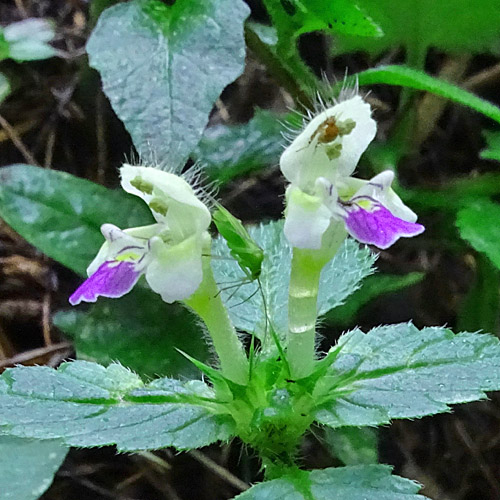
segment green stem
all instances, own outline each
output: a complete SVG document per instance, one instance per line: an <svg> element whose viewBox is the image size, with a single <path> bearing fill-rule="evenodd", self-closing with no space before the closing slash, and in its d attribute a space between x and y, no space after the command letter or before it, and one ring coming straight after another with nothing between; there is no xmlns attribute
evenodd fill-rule
<svg viewBox="0 0 500 500"><path fill-rule="evenodd" d="M268 70L291 95L295 101L310 109L314 109L314 102L310 95L310 89L316 89L321 83L303 62L297 54L295 54L296 50L286 57L280 55L276 46L271 46L262 41L251 25L248 22L245 26L245 40L247 45L257 59L265 65Z"/></svg>
<svg viewBox="0 0 500 500"><path fill-rule="evenodd" d="M288 312L289 328L289 334L287 348L287 358L290 368L292 377L298 379L306 377L313 371L315 360L315 339L317 314L317 301L321 271L324 266L335 254L346 237L346 232L342 223L332 225L323 238L323 248L316 250L309 250L294 248L293 253L289 292Z"/></svg>
<svg viewBox="0 0 500 500"><path fill-rule="evenodd" d="M317 299L320 275L323 265L315 259L314 251L294 248L293 253L289 295L289 340L287 350L287 356L292 372L292 377L301 378L305 377L311 373L315 357L315 331L317 315Z"/></svg>
<svg viewBox="0 0 500 500"><path fill-rule="evenodd" d="M222 301L220 292L215 281L212 271L209 257L205 257L203 266L204 276L203 281L198 289L185 303L195 311L203 320L211 337L220 362L221 372L229 379L241 385L247 385L249 373L248 360L243 347L231 322L227 311Z"/></svg>

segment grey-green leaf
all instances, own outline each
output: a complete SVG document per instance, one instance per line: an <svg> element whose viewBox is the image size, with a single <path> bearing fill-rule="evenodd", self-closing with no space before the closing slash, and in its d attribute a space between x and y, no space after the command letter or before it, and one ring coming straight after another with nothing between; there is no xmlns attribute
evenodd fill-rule
<svg viewBox="0 0 500 500"><path fill-rule="evenodd" d="M473 203L460 209L457 217L456 224L459 230L461 237L470 243L477 251L485 253L496 266L500 269L500 226L498 222L500 219L500 205L487 199L478 199Z"/></svg>
<svg viewBox="0 0 500 500"><path fill-rule="evenodd" d="M104 241L99 227L104 223L112 223L122 228L134 227L148 224L153 221L150 211L144 203L120 190L114 191L63 172L44 169L27 165L14 165L0 169L0 217L24 238L47 255L69 268L83 275L87 267Z"/></svg>
<svg viewBox="0 0 500 500"><path fill-rule="evenodd" d="M266 111L259 110L248 123L241 125L217 125L206 130L194 154L195 158L201 160L206 176L220 184L224 184L237 177L254 172L269 166L277 165L283 149L284 140L282 134L289 127L299 128L301 119L298 114L279 115Z"/></svg>
<svg viewBox="0 0 500 500"><path fill-rule="evenodd" d="M174 379L158 379L148 385L144 384L139 377L118 364L113 364L106 368L94 363L82 361L62 364L58 371L48 367L19 367L7 370L0 378L0 433L26 438L62 439L67 445L89 447L115 444L120 451L155 449L171 446L181 449L195 448L229 438L233 429L232 418L217 413L217 405L207 402L214 397L212 390L200 381L191 381L184 384Z"/></svg>
<svg viewBox="0 0 500 500"><path fill-rule="evenodd" d="M211 261L215 276L222 290L222 296L228 307L231 318L238 329L257 334L258 338L265 339L266 325L264 310L267 310L275 330L281 334L287 331L288 304L288 282L291 266L291 249L283 235L283 225L281 221L264 224L248 229L250 234L264 251L265 256L260 279L263 294L259 293L257 282L238 285L238 280L244 280L244 276L235 262L230 256L227 246L221 238L215 240L212 254L217 257ZM358 288L361 280L372 272L375 256L366 248L360 247L355 241L348 239L333 259L323 269L321 276L318 299L318 310L320 315L339 305ZM265 298L265 308L262 301L262 294Z"/></svg>
<svg viewBox="0 0 500 500"><path fill-rule="evenodd" d="M335 468L330 468L308 472L304 471L298 471L294 474L259 484L238 496L234 500L343 500L347 499L352 500L424 500L426 497L417 494L421 486L411 480L391 475L391 467L383 465L365 465L358 466Z"/></svg>
<svg viewBox="0 0 500 500"><path fill-rule="evenodd" d="M0 491L2 500L37 500L47 489L51 485L53 478L63 461L68 451L68 447L59 440L33 440L4 435L0 435Z"/></svg>
<svg viewBox="0 0 500 500"><path fill-rule="evenodd" d="M151 378L160 376L195 377L199 373L192 363L175 349L178 348L199 360L207 360L207 351L201 328L197 319L188 310L177 304L171 305L163 303L160 296L147 289L136 287L131 293L119 299L101 299L87 311L76 308L56 313L53 323L73 339L78 358L90 360L106 365L116 361L144 377Z"/></svg>
<svg viewBox="0 0 500 500"><path fill-rule="evenodd" d="M333 454L346 465L351 465L374 464L378 463L378 429L369 427L351 427L325 428L325 443Z"/></svg>
<svg viewBox="0 0 500 500"><path fill-rule="evenodd" d="M488 334L461 333L456 335L444 328L433 327L420 330L409 323L376 327L366 334L359 330L352 331L342 336L334 349L338 351L335 359L329 370L328 393L331 399L319 408L316 415L318 422L332 427L378 425L397 418L416 418L426 415L449 411L449 405L477 400L485 398L485 392L500 389L500 343L498 339Z"/></svg>
<svg viewBox="0 0 500 500"><path fill-rule="evenodd" d="M104 90L118 116L124 123L142 157L170 169L180 169L201 138L214 102L225 87L241 74L244 66L245 50L243 35L243 24L250 11L242 0L194 0L172 2L170 6L158 0L134 0L108 8L100 17L87 45L91 66L100 71Z"/></svg>

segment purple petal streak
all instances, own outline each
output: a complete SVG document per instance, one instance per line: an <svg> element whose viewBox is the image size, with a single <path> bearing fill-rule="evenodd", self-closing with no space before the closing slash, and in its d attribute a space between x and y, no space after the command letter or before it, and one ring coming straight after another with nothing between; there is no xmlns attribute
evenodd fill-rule
<svg viewBox="0 0 500 500"><path fill-rule="evenodd" d="M70 305L76 305L83 301L88 302L95 302L99 296L114 298L121 297L130 291L136 283L142 273L136 270L134 263L125 261L120 262L112 261L106 261L73 293L69 299Z"/></svg>
<svg viewBox="0 0 500 500"><path fill-rule="evenodd" d="M378 203L373 203L371 210L367 210L354 203L351 207L347 208L347 214L344 219L349 234L362 243L372 244L381 249L386 249L396 242L401 237L413 237L423 232L426 229L420 224L408 222L395 216L386 208Z"/></svg>

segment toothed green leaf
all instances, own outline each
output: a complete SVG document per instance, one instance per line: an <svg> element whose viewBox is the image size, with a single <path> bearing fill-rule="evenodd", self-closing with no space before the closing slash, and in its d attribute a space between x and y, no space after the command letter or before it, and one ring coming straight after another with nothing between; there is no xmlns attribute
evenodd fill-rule
<svg viewBox="0 0 500 500"><path fill-rule="evenodd" d="M217 414L217 405L206 401L213 398L213 391L201 381L182 383L178 380L165 378L157 380L146 386L138 376L118 364L111 365L107 368L97 364L83 361L62 364L58 370L46 367L19 367L7 370L0 378L0 433L25 438L50 439L62 439L67 445L89 447L115 444L120 451L155 449L171 446L181 449L201 447L231 437L232 421L228 416Z"/></svg>
<svg viewBox="0 0 500 500"><path fill-rule="evenodd" d="M342 336L334 350L339 350L327 373L328 377L323 382L331 399L318 409L316 416L318 422L332 427L378 425L397 418L414 418L449 411L449 405L482 399L486 397L485 392L500 389L500 343L497 338L487 334L460 333L456 335L444 328L431 327L420 330L409 323L376 327L366 334L359 330L352 331Z"/></svg>
<svg viewBox="0 0 500 500"><path fill-rule="evenodd" d="M384 465L366 465L337 468L330 468L308 472L304 471L297 471L284 477L259 484L238 496L234 500L347 500L425 500L426 497L417 494L421 486L410 480L391 475L391 468Z"/></svg>

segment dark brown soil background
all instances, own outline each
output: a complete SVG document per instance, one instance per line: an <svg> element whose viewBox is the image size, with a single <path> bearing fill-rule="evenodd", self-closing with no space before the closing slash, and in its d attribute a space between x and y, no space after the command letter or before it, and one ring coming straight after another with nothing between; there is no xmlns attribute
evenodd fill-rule
<svg viewBox="0 0 500 500"><path fill-rule="evenodd" d="M3 25L29 17L50 17L57 23L57 45L62 57L28 64L2 63L2 70L15 79L15 91L0 107L0 166L26 162L64 171L110 186L116 186L118 166L133 151L130 140L101 91L98 75L88 67L84 46L90 30L89 2L82 0L1 0L0 21ZM171 450L141 455L118 455L114 449L72 450L43 500L199 500L227 500L240 491L241 480L250 483L259 479L259 465L249 450L242 450L237 442L220 448L216 446L193 453L177 454ZM457 407L454 413L410 422L397 422L381 431L380 450L382 462L394 465L396 473L425 483L424 494L435 500L500 500L500 398L491 394L491 400ZM74 355L71 344L51 325L51 313L67 305L67 297L79 281L77 277L37 251L0 221L0 370L17 363L56 365ZM439 233L440 224L450 224L438 213L423 219L429 230L420 238L397 245L397 249L382 253L378 266L391 274L426 271L426 280L404 292L378 299L363 309L357 323L366 328L385 322L414 320L417 326L446 324L454 327L461 301L474 279L473 251L456 251L445 236L454 230L452 225ZM446 106L430 137L420 143L415 154L405 160L402 182L409 186L439 185L452 177L496 169L494 162L478 161L478 152L484 146L480 132L486 123L480 116L457 106ZM290 100L249 52L246 72L225 91L211 121L237 123L250 119L256 106L283 111ZM280 216L284 183L276 168L234 183L220 193L222 199L235 214L248 221ZM427 71L437 75L453 63L463 69L463 79L480 95L500 105L498 61L489 55L467 60L453 60L441 54L429 54ZM321 35L311 35L301 39L301 49L307 61L317 73L323 70L342 78L346 65L351 73L370 67L365 55L356 54L332 60L327 57L327 43ZM398 92L397 88L377 88L371 95L382 134L391 122ZM309 437L303 447L306 466L321 467L336 464L318 439ZM264 20L264 12L257 0L250 2L255 20ZM339 332L325 331L327 341L333 341ZM399 62L401 55L394 53L390 62Z"/></svg>

